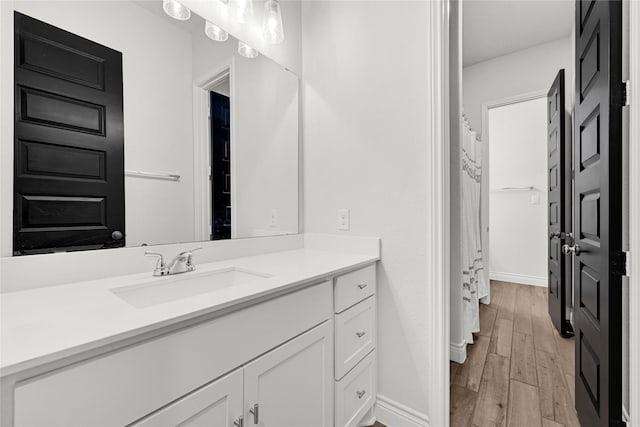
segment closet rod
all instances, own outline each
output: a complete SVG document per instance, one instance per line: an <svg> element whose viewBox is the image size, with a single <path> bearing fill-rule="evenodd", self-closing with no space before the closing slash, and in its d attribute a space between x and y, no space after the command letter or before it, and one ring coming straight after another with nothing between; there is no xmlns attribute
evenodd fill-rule
<svg viewBox="0 0 640 427"><path fill-rule="evenodd" d="M126 176L135 177L157 179L161 179L175 181L179 181L181 177L181 174L169 173L162 173L145 171L137 170L126 170L125 173Z"/></svg>
<svg viewBox="0 0 640 427"><path fill-rule="evenodd" d="M494 192L518 191L535 191L537 187L531 186L525 186L521 187L504 187L491 190Z"/></svg>

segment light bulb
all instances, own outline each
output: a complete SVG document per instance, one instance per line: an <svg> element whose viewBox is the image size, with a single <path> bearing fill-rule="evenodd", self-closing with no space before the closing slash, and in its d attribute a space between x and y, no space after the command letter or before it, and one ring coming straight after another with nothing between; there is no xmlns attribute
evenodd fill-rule
<svg viewBox="0 0 640 427"><path fill-rule="evenodd" d="M175 0L163 0L163 8L166 13L170 16L175 19L182 20L187 20L190 18L191 14L190 10L179 2Z"/></svg>
<svg viewBox="0 0 640 427"><path fill-rule="evenodd" d="M229 36L228 32L227 32L218 26L206 20L205 27L205 33L209 38L213 40L222 42L227 40Z"/></svg>
<svg viewBox="0 0 640 427"><path fill-rule="evenodd" d="M249 21L253 15L253 7L252 0L237 0L237 21L240 23L245 23Z"/></svg>
<svg viewBox="0 0 640 427"><path fill-rule="evenodd" d="M273 44L279 44L283 42L284 38L283 24L280 5L278 0L267 0L265 3L263 26L263 36L266 41Z"/></svg>
<svg viewBox="0 0 640 427"><path fill-rule="evenodd" d="M242 56L248 58L256 58L258 55L258 51L249 45L239 40L238 45L238 53Z"/></svg>

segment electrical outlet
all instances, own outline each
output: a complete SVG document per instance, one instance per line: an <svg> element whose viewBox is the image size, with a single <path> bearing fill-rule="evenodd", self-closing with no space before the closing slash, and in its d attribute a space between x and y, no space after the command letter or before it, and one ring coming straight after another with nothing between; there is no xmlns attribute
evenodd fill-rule
<svg viewBox="0 0 640 427"><path fill-rule="evenodd" d="M350 213L349 209L339 209L338 212L337 226L338 230L343 231L349 231L350 229Z"/></svg>
<svg viewBox="0 0 640 427"><path fill-rule="evenodd" d="M276 228L278 225L278 210L276 209L272 209L270 212L269 227L274 228Z"/></svg>
<svg viewBox="0 0 640 427"><path fill-rule="evenodd" d="M537 194L533 194L535 195L531 195L530 202L532 205L536 205L540 203L540 196Z"/></svg>

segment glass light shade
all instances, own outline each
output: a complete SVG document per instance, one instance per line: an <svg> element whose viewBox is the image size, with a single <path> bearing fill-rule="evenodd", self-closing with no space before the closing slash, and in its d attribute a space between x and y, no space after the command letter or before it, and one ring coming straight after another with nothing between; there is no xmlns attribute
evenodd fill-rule
<svg viewBox="0 0 640 427"><path fill-rule="evenodd" d="M229 36L228 32L227 32L218 26L206 20L205 27L205 33L209 38L213 40L222 42L227 40Z"/></svg>
<svg viewBox="0 0 640 427"><path fill-rule="evenodd" d="M253 15L253 5L252 0L236 0L237 6L237 21L240 23L245 23L249 21Z"/></svg>
<svg viewBox="0 0 640 427"><path fill-rule="evenodd" d="M263 32L263 36L266 41L273 44L279 44L283 42L284 38L284 34L281 10L278 0L267 0L264 5Z"/></svg>
<svg viewBox="0 0 640 427"><path fill-rule="evenodd" d="M228 5L229 1L230 0L220 0L220 2L226 5Z"/></svg>
<svg viewBox="0 0 640 427"><path fill-rule="evenodd" d="M238 53L242 56L248 58L256 58L258 55L258 51L252 47L245 43L241 41L239 41L238 46Z"/></svg>
<svg viewBox="0 0 640 427"><path fill-rule="evenodd" d="M190 18L191 14L190 10L179 2L175 0L163 0L163 8L166 13L170 16L175 19L182 20L187 20Z"/></svg>

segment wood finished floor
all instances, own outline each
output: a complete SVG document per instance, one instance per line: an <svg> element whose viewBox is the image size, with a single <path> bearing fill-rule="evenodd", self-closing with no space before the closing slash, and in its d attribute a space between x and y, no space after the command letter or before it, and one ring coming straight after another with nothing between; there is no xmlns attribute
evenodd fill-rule
<svg viewBox="0 0 640 427"><path fill-rule="evenodd" d="M475 344L467 346L467 359L464 364L451 363L450 408L451 426L472 426L476 427L495 426L539 426L543 427L580 426L574 407L574 341L560 336L552 325L547 308L547 288L491 281L491 305L480 304L480 319L481 331L475 335Z"/></svg>

